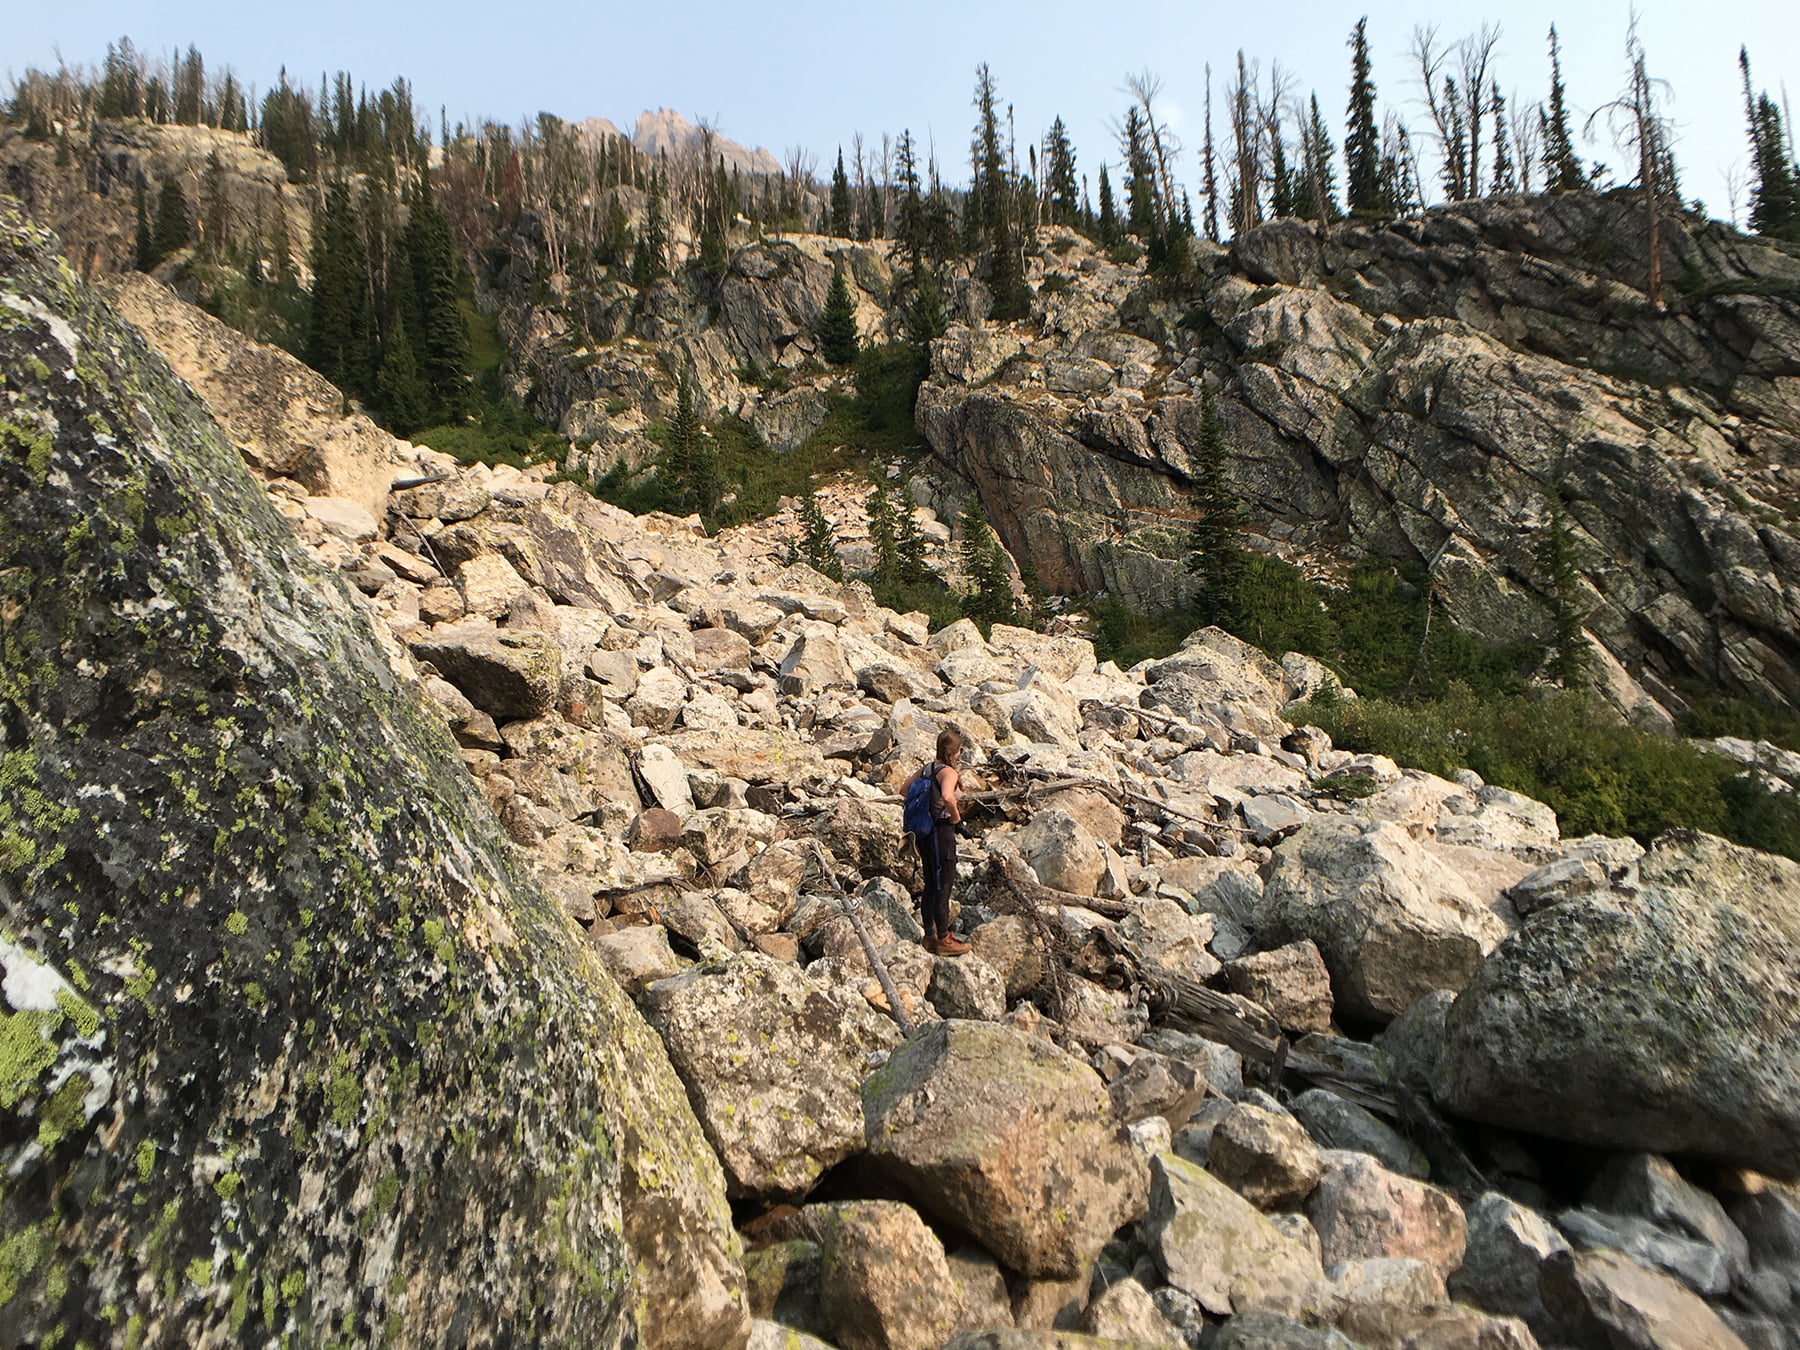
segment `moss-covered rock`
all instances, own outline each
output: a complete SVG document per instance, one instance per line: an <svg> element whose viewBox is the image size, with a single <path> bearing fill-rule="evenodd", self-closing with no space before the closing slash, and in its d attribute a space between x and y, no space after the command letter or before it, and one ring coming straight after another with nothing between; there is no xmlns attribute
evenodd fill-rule
<svg viewBox="0 0 1800 1350"><path fill-rule="evenodd" d="M523 875L419 694L401 682L342 584L307 564L202 405L74 277L45 236L0 198L0 1026L0 1322L11 1341L144 1345L508 1343L742 1345L749 1326L721 1175L658 1043L556 909Z"/></svg>

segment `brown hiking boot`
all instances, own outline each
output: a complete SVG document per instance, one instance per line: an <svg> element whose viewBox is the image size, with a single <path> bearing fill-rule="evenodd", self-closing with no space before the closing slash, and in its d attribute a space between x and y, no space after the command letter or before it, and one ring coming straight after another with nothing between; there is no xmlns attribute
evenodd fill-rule
<svg viewBox="0 0 1800 1350"><path fill-rule="evenodd" d="M927 935L922 940L921 945L926 952L933 954L937 954L940 949L940 941L936 936Z"/></svg>
<svg viewBox="0 0 1800 1350"><path fill-rule="evenodd" d="M972 949L970 945L952 935L948 935L938 941L934 950L936 955L954 957L969 953Z"/></svg>

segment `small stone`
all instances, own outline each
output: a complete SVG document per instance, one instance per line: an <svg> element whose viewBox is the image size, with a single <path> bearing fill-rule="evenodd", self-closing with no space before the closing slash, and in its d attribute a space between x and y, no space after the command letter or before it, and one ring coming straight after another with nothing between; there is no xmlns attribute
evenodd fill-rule
<svg viewBox="0 0 1800 1350"><path fill-rule="evenodd" d="M1212 1132L1209 1149L1209 1169L1246 1199L1263 1209L1281 1208L1298 1203L1311 1193L1322 1177L1323 1167L1318 1150L1297 1121L1240 1101Z"/></svg>

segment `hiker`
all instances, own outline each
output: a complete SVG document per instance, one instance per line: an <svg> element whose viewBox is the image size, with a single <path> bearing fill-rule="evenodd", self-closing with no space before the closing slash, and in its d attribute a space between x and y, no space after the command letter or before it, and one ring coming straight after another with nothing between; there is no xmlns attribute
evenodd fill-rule
<svg viewBox="0 0 1800 1350"><path fill-rule="evenodd" d="M922 924L924 930L923 947L934 954L954 957L967 953L971 947L950 933L950 896L957 873L956 833L962 817L958 800L959 774L955 765L964 745L960 733L945 729L937 738L936 759L922 770L907 791L907 824L923 863Z"/></svg>

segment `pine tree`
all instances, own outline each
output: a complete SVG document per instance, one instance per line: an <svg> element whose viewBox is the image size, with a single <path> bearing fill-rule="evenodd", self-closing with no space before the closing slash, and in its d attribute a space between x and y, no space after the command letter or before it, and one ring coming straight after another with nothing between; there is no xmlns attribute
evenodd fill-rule
<svg viewBox="0 0 1800 1350"><path fill-rule="evenodd" d="M900 138L896 155L899 201L896 211L895 238L915 276L921 272L928 245L929 227L914 143L909 130L904 130Z"/></svg>
<svg viewBox="0 0 1800 1350"><path fill-rule="evenodd" d="M134 187L135 209L134 265L138 272L150 272L156 261L144 185L141 178Z"/></svg>
<svg viewBox="0 0 1800 1350"><path fill-rule="evenodd" d="M800 504L800 521L802 528L801 552L809 565L832 580L841 582L845 579L842 564L836 550L834 533L819 504L816 495L809 493L802 497Z"/></svg>
<svg viewBox="0 0 1800 1350"><path fill-rule="evenodd" d="M202 225L201 250L208 259L215 262L223 260L228 239L229 215L229 199L222 162L216 150L209 154L201 183Z"/></svg>
<svg viewBox="0 0 1800 1350"><path fill-rule="evenodd" d="M1497 80L1492 85L1489 102L1494 121L1494 162L1492 192L1496 195L1509 194L1520 190L1509 142L1510 132L1505 100L1500 91Z"/></svg>
<svg viewBox="0 0 1800 1350"><path fill-rule="evenodd" d="M905 583L919 583L928 580L932 574L926 560L927 542L914 513L914 500L909 479L902 482L896 492L897 499L895 529L896 545L899 561L899 579Z"/></svg>
<svg viewBox="0 0 1800 1350"><path fill-rule="evenodd" d="M921 268L916 278L912 299L907 311L907 339L920 349L921 362L928 362L930 343L944 334L947 328L947 321L943 310L940 290L934 274L929 268Z"/></svg>
<svg viewBox="0 0 1800 1350"><path fill-rule="evenodd" d="M692 493L695 506L702 516L710 516L717 510L723 491L723 480L716 447L711 437L702 434L693 456Z"/></svg>
<svg viewBox="0 0 1800 1350"><path fill-rule="evenodd" d="M1289 167L1279 117L1271 118L1269 126L1270 170L1270 214L1273 219L1290 218L1298 214L1295 183Z"/></svg>
<svg viewBox="0 0 1800 1350"><path fill-rule="evenodd" d="M1329 223L1341 216L1336 197L1336 176L1333 164L1334 149L1319 106L1318 98L1315 93L1311 98L1310 120L1304 135L1303 171L1305 179L1302 215Z"/></svg>
<svg viewBox="0 0 1800 1350"><path fill-rule="evenodd" d="M1241 596L1248 560L1241 541L1242 511L1225 473L1226 453L1223 430L1211 391L1202 392L1200 433L1195 451L1195 503L1199 513L1190 535L1188 569L1200 579L1195 601L1211 622L1230 628L1240 623Z"/></svg>
<svg viewBox="0 0 1800 1350"><path fill-rule="evenodd" d="M1109 246L1118 242L1119 230L1114 198L1106 166L1102 164L1099 179L1099 205L1097 232L1101 242Z"/></svg>
<svg viewBox="0 0 1800 1350"><path fill-rule="evenodd" d="M701 434L699 418L696 410L693 383L685 369L677 380L676 407L667 424L665 463L679 495L685 498L692 494L696 456L700 446Z"/></svg>
<svg viewBox="0 0 1800 1350"><path fill-rule="evenodd" d="M455 416L465 401L470 355L467 327L457 296L457 261L447 216L433 196L429 172L422 174L412 202L403 241L416 302L420 340L420 367L435 404Z"/></svg>
<svg viewBox="0 0 1800 1350"><path fill-rule="evenodd" d="M192 231L190 215L185 195L178 181L172 178L163 184L159 192L158 205L152 231L152 244L153 266L189 244Z"/></svg>
<svg viewBox="0 0 1800 1350"><path fill-rule="evenodd" d="M1363 16L1355 25L1349 42L1352 52L1352 78L1348 103L1347 132L1344 147L1348 209L1352 215L1378 215L1394 208L1382 190L1380 137L1375 116L1376 94L1366 33L1367 17Z"/></svg>
<svg viewBox="0 0 1800 1350"><path fill-rule="evenodd" d="M854 305L841 267L834 267L833 277L817 327L820 356L832 365L849 365L855 361L859 348Z"/></svg>
<svg viewBox="0 0 1800 1350"><path fill-rule="evenodd" d="M1011 620L1015 615L1012 586L1004 552L986 516L978 497L972 497L959 522L961 536L960 559L963 572L972 589L963 602L964 613L969 617L990 622Z"/></svg>
<svg viewBox="0 0 1800 1350"><path fill-rule="evenodd" d="M1128 173L1126 189L1127 197L1127 231L1143 241L1151 240L1159 234L1159 205L1156 187L1155 169L1147 143L1143 119L1137 105L1127 109L1122 136Z"/></svg>
<svg viewBox="0 0 1800 1350"><path fill-rule="evenodd" d="M1536 561L1551 605L1552 629L1547 645L1545 671L1566 690L1584 689L1590 681L1592 658L1583 629L1585 615L1580 602L1581 577L1578 565L1573 531L1560 486L1553 485L1547 494L1547 523L1537 542Z"/></svg>
<svg viewBox="0 0 1800 1350"><path fill-rule="evenodd" d="M346 183L336 179L327 192L324 213L315 228L311 263L314 279L304 351L308 364L347 393L364 394L370 381L369 354L370 331L368 265L363 232Z"/></svg>
<svg viewBox="0 0 1800 1350"><path fill-rule="evenodd" d="M1739 49L1750 144L1753 181L1750 189L1749 222L1751 230L1769 237L1800 241L1800 173L1790 159L1788 142L1780 109L1766 92L1753 96L1750 67L1746 48Z"/></svg>
<svg viewBox="0 0 1800 1350"><path fill-rule="evenodd" d="M873 558L872 580L878 585L891 585L901 581L902 563L899 547L898 522L894 506L884 489L877 484L871 491L865 502L868 519Z"/></svg>
<svg viewBox="0 0 1800 1350"><path fill-rule="evenodd" d="M635 249L632 267L632 284L641 290L668 274L668 245L661 189L661 173L652 173L643 225Z"/></svg>
<svg viewBox="0 0 1800 1350"><path fill-rule="evenodd" d="M844 164L841 145L838 150L836 164L832 177L830 200L830 234L844 238L851 237L853 230L853 214L850 187Z"/></svg>
<svg viewBox="0 0 1800 1350"><path fill-rule="evenodd" d="M1023 318L1029 313L1030 294L1025 285L1016 227L1015 200L1016 185L1009 178L999 132L997 91L986 63L979 66L975 104L978 114L973 151L975 175L979 188L978 234L988 248L987 279L993 298L991 317L1003 320Z"/></svg>
<svg viewBox="0 0 1800 1350"><path fill-rule="evenodd" d="M1046 138L1045 155L1046 165L1045 184L1050 200L1050 218L1053 225L1074 225L1081 215L1075 156L1062 119L1057 116Z"/></svg>
<svg viewBox="0 0 1800 1350"><path fill-rule="evenodd" d="M429 391L417 365L404 321L397 316L391 327L376 385L379 397L386 414L386 425L397 434L405 435L425 425L429 419L431 403Z"/></svg>
<svg viewBox="0 0 1800 1350"><path fill-rule="evenodd" d="M1560 61L1560 43L1553 24L1548 35L1552 69L1551 92L1547 111L1541 112L1541 136L1548 191L1558 193L1581 190L1587 185L1580 162L1575 155Z"/></svg>

